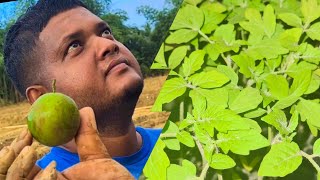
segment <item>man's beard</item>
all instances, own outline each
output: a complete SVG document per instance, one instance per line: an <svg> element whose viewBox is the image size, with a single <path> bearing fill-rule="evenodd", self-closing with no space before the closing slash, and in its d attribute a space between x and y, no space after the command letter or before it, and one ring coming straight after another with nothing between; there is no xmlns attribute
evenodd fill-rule
<svg viewBox="0 0 320 180"><path fill-rule="evenodd" d="M138 83L134 88L127 89L123 92L121 96L113 97L109 97L110 101L106 104L102 105L102 104L97 108L95 112L100 112L100 115L96 114L96 120L99 133L107 133L108 135L125 134L128 129L123 129L129 126L132 122L132 116L137 102L142 91L144 85L142 80L142 83ZM129 121L126 119L124 123L123 116L128 117ZM103 108L98 110L101 106Z"/></svg>

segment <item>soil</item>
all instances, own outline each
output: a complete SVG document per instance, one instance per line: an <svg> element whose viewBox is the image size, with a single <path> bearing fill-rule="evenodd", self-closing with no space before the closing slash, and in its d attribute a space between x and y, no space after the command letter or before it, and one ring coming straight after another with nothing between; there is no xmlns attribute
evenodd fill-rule
<svg viewBox="0 0 320 180"><path fill-rule="evenodd" d="M133 117L133 120L136 126L139 126L153 128L162 128L168 118L169 113L165 112L151 112L151 108L167 76L160 76L158 77L153 77L145 79L144 88L136 107ZM29 110L30 106L27 102L22 102L22 103L0 107L0 150L5 146L10 144L14 138L16 138L23 128L27 126L25 118Z"/></svg>

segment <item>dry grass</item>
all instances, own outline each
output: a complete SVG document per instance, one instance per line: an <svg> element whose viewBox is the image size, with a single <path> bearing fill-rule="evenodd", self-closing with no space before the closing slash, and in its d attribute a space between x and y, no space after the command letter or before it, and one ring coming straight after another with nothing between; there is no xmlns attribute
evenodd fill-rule
<svg viewBox="0 0 320 180"><path fill-rule="evenodd" d="M150 111L153 104L167 76L160 76L158 77L154 77L145 79L145 84L144 89L137 104L137 107L134 112L133 119L136 125L146 127L156 127L161 128L164 124L168 117L169 113L156 113ZM23 102L18 104L6 106L4 107L0 107L0 150L4 146L9 144L19 133L22 129L22 128L26 126L26 122L25 118L29 110L30 106L27 102Z"/></svg>

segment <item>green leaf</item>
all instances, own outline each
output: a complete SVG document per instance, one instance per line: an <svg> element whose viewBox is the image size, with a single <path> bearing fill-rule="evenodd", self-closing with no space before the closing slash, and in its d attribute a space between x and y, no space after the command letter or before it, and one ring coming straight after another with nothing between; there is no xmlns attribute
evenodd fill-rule
<svg viewBox="0 0 320 180"><path fill-rule="evenodd" d="M201 0L185 0L184 2L189 4L195 6L203 1Z"/></svg>
<svg viewBox="0 0 320 180"><path fill-rule="evenodd" d="M195 50L197 51L193 51L190 55L189 58L186 57L182 66L184 75L186 77L188 77L196 71L199 70L204 62L204 60L205 52L202 50Z"/></svg>
<svg viewBox="0 0 320 180"><path fill-rule="evenodd" d="M240 72L245 75L245 77L249 78L250 76L251 78L252 73L252 69L254 69L255 65L255 61L251 58L246 55L246 54L240 53L242 54L232 56L231 58L240 68Z"/></svg>
<svg viewBox="0 0 320 180"><path fill-rule="evenodd" d="M319 119L320 115L320 104L310 100L300 99L300 101L297 106L297 108L296 108L299 113L305 117L310 124L318 128L320 128L320 123Z"/></svg>
<svg viewBox="0 0 320 180"><path fill-rule="evenodd" d="M215 169L221 169L219 170L228 169L234 167L236 164L232 158L227 155L219 153L215 154L213 154L211 158L211 162L210 162L209 166Z"/></svg>
<svg viewBox="0 0 320 180"><path fill-rule="evenodd" d="M174 133L178 133L179 131L179 129L177 125L171 121L169 120L167 120L167 121L164 128L163 127L163 131L161 135L162 137L162 139L168 149L175 150L180 150L180 144L178 140L176 138L172 137L166 137L165 138L166 134Z"/></svg>
<svg viewBox="0 0 320 180"><path fill-rule="evenodd" d="M228 99L228 91L224 88L220 88L212 89L208 90L208 89L197 88L193 90L202 96L206 98L208 106L216 106L227 107Z"/></svg>
<svg viewBox="0 0 320 180"><path fill-rule="evenodd" d="M189 132L185 131L182 131L177 134L177 139L182 143L189 147L194 147L195 145L195 143L192 136L191 136Z"/></svg>
<svg viewBox="0 0 320 180"><path fill-rule="evenodd" d="M306 49L302 56L300 57L304 60L312 63L318 64L320 60L320 49L318 48L314 48L312 45L308 44L307 43Z"/></svg>
<svg viewBox="0 0 320 180"><path fill-rule="evenodd" d="M314 142L313 149L313 154L315 155L319 155L320 157L320 139L318 139Z"/></svg>
<svg viewBox="0 0 320 180"><path fill-rule="evenodd" d="M221 25L215 30L214 35L215 38L220 38L225 42L228 44L230 44L234 42L235 40L235 38L234 25L230 24L224 24L226 25Z"/></svg>
<svg viewBox="0 0 320 180"><path fill-rule="evenodd" d="M251 111L247 112L249 113L244 114L244 117L251 118L256 118L261 116L267 112L267 111L261 108L258 108L258 109Z"/></svg>
<svg viewBox="0 0 320 180"><path fill-rule="evenodd" d="M168 167L167 174L168 174L166 178L163 179L173 178L178 180L195 179L196 177L196 166L191 162L185 159L183 160L182 161L182 166L176 165L177 164L172 164Z"/></svg>
<svg viewBox="0 0 320 180"><path fill-rule="evenodd" d="M238 113L240 113L248 111L252 109L254 109L262 102L263 98L260 94L259 90L250 87L246 87L248 88L243 89L235 99L229 104L229 108L235 112Z"/></svg>
<svg viewBox="0 0 320 180"><path fill-rule="evenodd" d="M217 136L219 141L218 142L218 146L221 147L226 154L229 150L236 154L245 155L249 155L249 151L259 149L269 145L269 141L263 136L261 134L254 130L240 130L238 131L228 131L228 133L219 133Z"/></svg>
<svg viewBox="0 0 320 180"><path fill-rule="evenodd" d="M220 87L227 83L229 80L229 79L226 75L215 70L209 70L211 71L197 73L197 74L192 75L189 79L193 86L204 88L213 88Z"/></svg>
<svg viewBox="0 0 320 180"><path fill-rule="evenodd" d="M194 126L194 130L196 138L203 144L208 144L212 143L211 137L210 136L206 131L205 129L204 129L200 126L196 124Z"/></svg>
<svg viewBox="0 0 320 180"><path fill-rule="evenodd" d="M192 30L198 31L202 27L204 20L204 15L201 9L200 9L195 6L190 5L186 5L179 10L170 28L170 30L175 30L185 28L194 29ZM192 16L189 15L192 14Z"/></svg>
<svg viewBox="0 0 320 180"><path fill-rule="evenodd" d="M320 30L319 31L320 26L320 22L318 22L310 26L310 28L306 30L307 35L313 40L320 40L320 34L319 36Z"/></svg>
<svg viewBox="0 0 320 180"><path fill-rule="evenodd" d="M167 177L167 168L169 167L170 163L168 156L166 154L163 149L165 148L165 146L164 142L160 139L159 139L154 147L150 156L143 170L144 175L148 178L151 179L166 179Z"/></svg>
<svg viewBox="0 0 320 180"><path fill-rule="evenodd" d="M264 23L262 20L259 10L252 8L247 8L245 12L245 17L250 21L243 21L239 23L241 27L248 31L252 34L259 35L264 35L265 31L264 27Z"/></svg>
<svg viewBox="0 0 320 180"><path fill-rule="evenodd" d="M279 41L272 39L265 39L249 47L246 51L247 54L251 57L256 60L259 59L267 58L268 59L277 58L279 54L280 55L283 54L287 54L289 51L285 48L282 47Z"/></svg>
<svg viewBox="0 0 320 180"><path fill-rule="evenodd" d="M267 123L273 126L283 135L288 135L290 132L286 125L288 125L286 116L284 112L278 109L273 109L270 113L263 117L261 119Z"/></svg>
<svg viewBox="0 0 320 180"><path fill-rule="evenodd" d="M299 114L297 110L293 110L295 111L292 113L291 120L290 118L289 124L287 128L291 134L294 130L295 130L298 125L299 118Z"/></svg>
<svg viewBox="0 0 320 180"><path fill-rule="evenodd" d="M213 8L202 8L205 16L205 20L203 25L201 29L202 32L206 34L209 34L217 28L220 23L224 20L227 15L226 14L222 14L217 12L215 12Z"/></svg>
<svg viewBox="0 0 320 180"><path fill-rule="evenodd" d="M201 114L205 111L206 107L206 101L205 97L198 93L196 92L198 91L192 90L191 90L189 94L190 98L192 99L192 103L194 108L193 110L193 114L196 118L200 117Z"/></svg>
<svg viewBox="0 0 320 180"><path fill-rule="evenodd" d="M228 66L222 65L218 65L217 68L218 71L225 74L231 81L231 84L235 87L237 87L238 81L239 80L238 76L232 68Z"/></svg>
<svg viewBox="0 0 320 180"><path fill-rule="evenodd" d="M278 15L279 19L280 19L284 22L290 26L298 27L302 27L302 22L301 18L296 15L297 14L291 13L282 13Z"/></svg>
<svg viewBox="0 0 320 180"><path fill-rule="evenodd" d="M290 95L278 101L273 107L273 108L282 109L286 108L290 106L294 103L299 99L299 96L298 96L294 94L293 94L291 95Z"/></svg>
<svg viewBox="0 0 320 180"><path fill-rule="evenodd" d="M266 155L263 159L259 169L258 174L260 176L266 176L279 177L277 176L283 177L291 173L297 169L300 165L302 162L302 157L299 152L300 152L299 146L294 142L288 143L290 142L283 142L276 144L272 145L271 149Z"/></svg>
<svg viewBox="0 0 320 180"><path fill-rule="evenodd" d="M285 30L280 36L280 41L282 46L289 49L294 51L298 49L299 48L298 43L303 32L302 28L291 28L293 29Z"/></svg>
<svg viewBox="0 0 320 180"><path fill-rule="evenodd" d="M168 103L185 93L186 89L186 83L183 78L177 77L165 81L165 82L159 94L152 110L155 111L161 111L162 109L162 104Z"/></svg>
<svg viewBox="0 0 320 180"><path fill-rule="evenodd" d="M168 62L169 66L170 69L174 69L175 68L179 65L186 55L187 54L188 46L180 46L176 48L175 48L170 55L169 58Z"/></svg>
<svg viewBox="0 0 320 180"><path fill-rule="evenodd" d="M169 44L180 44L188 42L195 38L198 34L198 32L193 30L185 29L180 29L178 30L177 30L172 33L166 38L165 42Z"/></svg>
<svg viewBox="0 0 320 180"><path fill-rule="evenodd" d="M310 84L311 78L311 71L309 70L301 70L299 73L299 75L295 77L294 78L293 82L290 88L290 94L292 94L294 93L295 95L300 96L302 95L307 91Z"/></svg>
<svg viewBox="0 0 320 180"><path fill-rule="evenodd" d="M181 121L179 125L179 129L183 129L195 123L195 120L193 116L188 112L187 113L187 117L183 120Z"/></svg>
<svg viewBox="0 0 320 180"><path fill-rule="evenodd" d="M303 22L304 20L305 24L309 24L315 20L320 17L320 6L319 8L317 0L302 0L301 3L301 11L304 17Z"/></svg>
<svg viewBox="0 0 320 180"><path fill-rule="evenodd" d="M285 77L278 75L271 74L266 77L265 81L268 87L271 94L274 98L279 100L284 98L288 96L289 90L289 86L287 81Z"/></svg>
<svg viewBox="0 0 320 180"><path fill-rule="evenodd" d="M163 69L167 68L167 66L164 55L164 45L163 42L159 50L157 55L154 60L153 65L152 63L151 69Z"/></svg>
<svg viewBox="0 0 320 180"><path fill-rule="evenodd" d="M270 5L270 4L266 6L264 10L263 19L265 30L266 35L270 38L271 38L275 31L276 23L276 19L272 5Z"/></svg>

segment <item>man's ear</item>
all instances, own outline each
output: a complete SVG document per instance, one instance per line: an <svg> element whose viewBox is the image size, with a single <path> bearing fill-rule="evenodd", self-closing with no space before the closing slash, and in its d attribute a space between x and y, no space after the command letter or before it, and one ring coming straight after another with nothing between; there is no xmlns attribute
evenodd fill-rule
<svg viewBox="0 0 320 180"><path fill-rule="evenodd" d="M39 97L47 92L48 92L46 88L44 86L38 85L34 85L29 87L26 89L26 96L28 100L29 103L32 104L36 101Z"/></svg>

